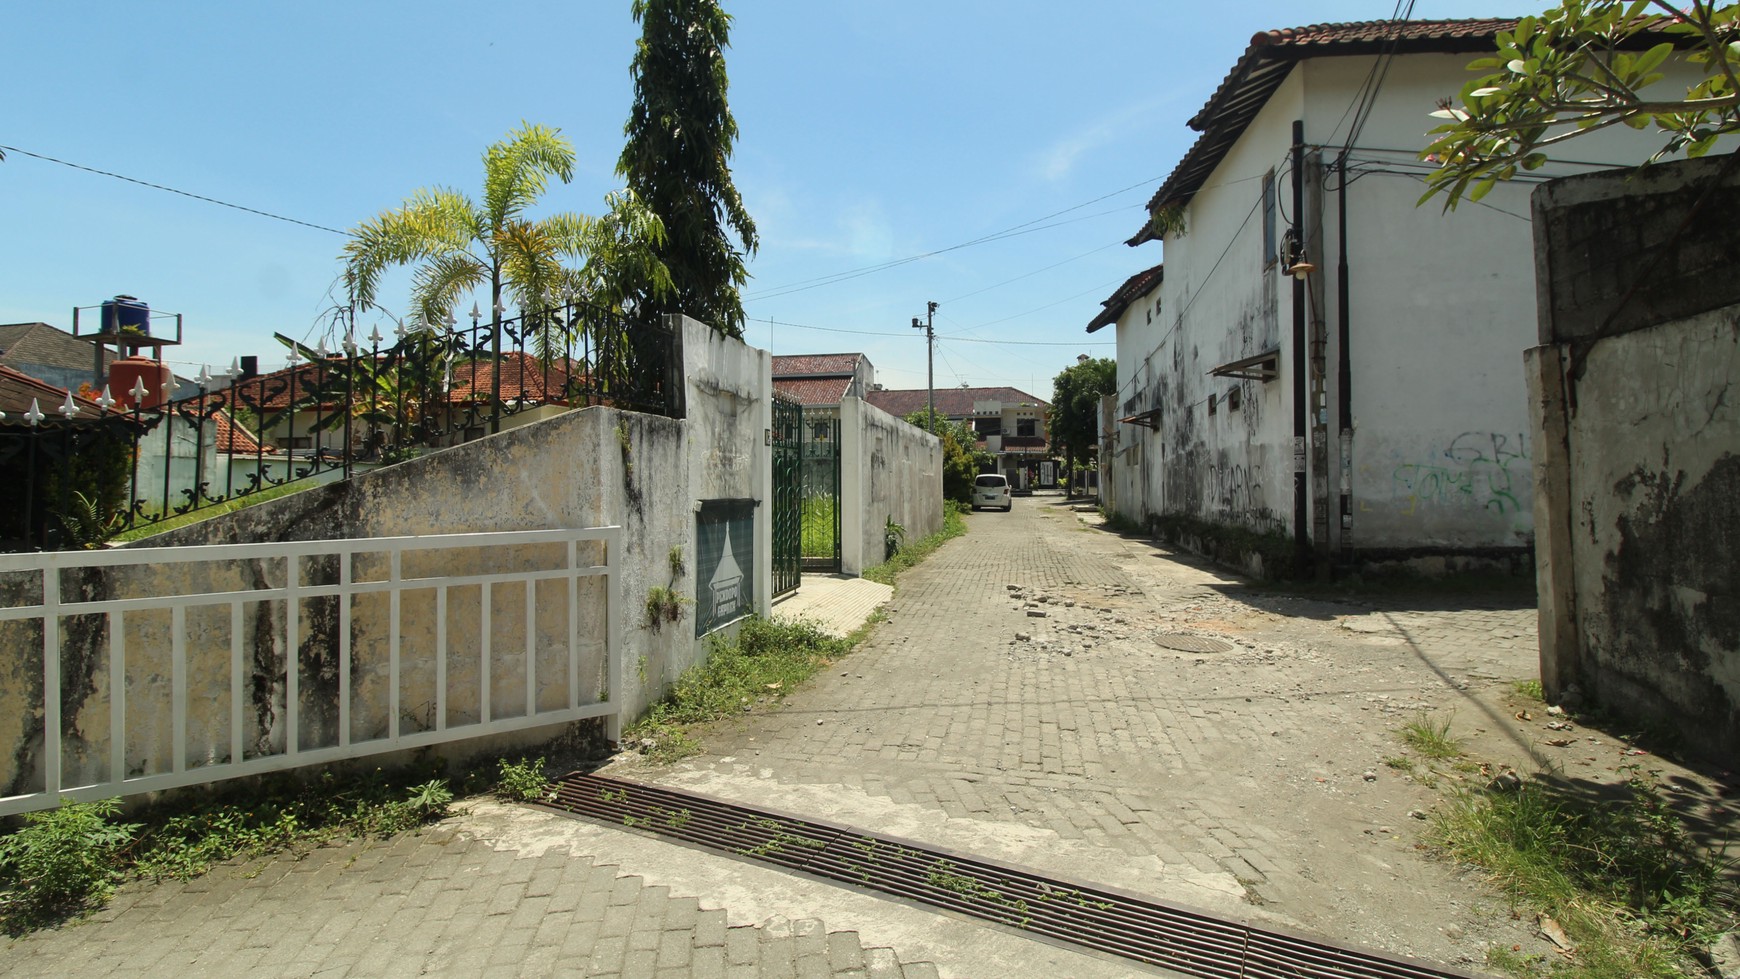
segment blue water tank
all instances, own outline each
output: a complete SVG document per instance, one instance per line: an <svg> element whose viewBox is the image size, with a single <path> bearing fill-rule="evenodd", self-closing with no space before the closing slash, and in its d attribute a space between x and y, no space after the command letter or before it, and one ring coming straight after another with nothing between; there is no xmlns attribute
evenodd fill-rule
<svg viewBox="0 0 1740 979"><path fill-rule="evenodd" d="M146 336L150 336L150 311L147 303L132 296L119 295L101 305L102 326L101 333L110 335L119 334L125 329L131 328Z"/></svg>

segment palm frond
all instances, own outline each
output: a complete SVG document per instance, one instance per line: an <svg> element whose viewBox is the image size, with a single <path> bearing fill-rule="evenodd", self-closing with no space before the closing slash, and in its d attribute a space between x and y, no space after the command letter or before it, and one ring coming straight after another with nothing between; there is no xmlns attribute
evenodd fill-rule
<svg viewBox="0 0 1740 979"><path fill-rule="evenodd" d="M461 253L430 257L413 274L412 307L413 319L436 323L443 322L461 296L468 291L487 285L489 278L489 269L469 254Z"/></svg>
<svg viewBox="0 0 1740 979"><path fill-rule="evenodd" d="M563 212L539 219L536 223L540 231L549 241L553 252L566 257L582 258L588 253L597 220L586 215L570 212Z"/></svg>
<svg viewBox="0 0 1740 979"><path fill-rule="evenodd" d="M380 278L388 268L437 257L466 254L476 239L477 211L468 198L457 192L439 188L418 190L400 208L389 210L358 225L352 240L345 245L342 256L345 292L353 304L363 309L375 305Z"/></svg>
<svg viewBox="0 0 1740 979"><path fill-rule="evenodd" d="M491 228L498 229L516 218L542 194L552 176L566 183L571 180L576 159L573 145L554 128L522 121L521 126L487 149L484 155L485 179L483 209Z"/></svg>

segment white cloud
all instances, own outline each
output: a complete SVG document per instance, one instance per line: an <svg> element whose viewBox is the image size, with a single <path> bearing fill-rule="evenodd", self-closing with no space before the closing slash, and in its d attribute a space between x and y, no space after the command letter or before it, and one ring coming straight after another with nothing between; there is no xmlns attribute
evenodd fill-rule
<svg viewBox="0 0 1740 979"><path fill-rule="evenodd" d="M1056 181L1067 177L1085 155L1112 146L1136 128L1159 125L1153 118L1160 106L1172 99L1168 94L1119 107L1090 120L1068 133L1056 139L1040 152L1037 165L1040 174L1047 180Z"/></svg>

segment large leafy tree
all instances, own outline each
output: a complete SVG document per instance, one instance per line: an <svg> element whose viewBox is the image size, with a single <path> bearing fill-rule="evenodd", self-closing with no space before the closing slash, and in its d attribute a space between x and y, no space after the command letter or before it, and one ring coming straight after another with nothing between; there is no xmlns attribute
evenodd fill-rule
<svg viewBox="0 0 1740 979"><path fill-rule="evenodd" d="M1498 182L1543 165L1559 143L1617 125L1659 130L1665 139L1654 159L1680 151L1693 158L1710 151L1719 136L1740 131L1740 4L1695 0L1688 4L1651 0L1562 0L1559 6L1536 17L1521 18L1514 30L1498 34L1496 54L1470 64L1471 70L1485 73L1462 88L1459 106L1447 99L1433 115L1449 120L1432 131L1433 140L1421 156L1440 163L1421 202L1441 192L1451 208L1464 196L1477 201ZM1663 64L1679 49L1699 71L1690 84L1663 86Z"/></svg>
<svg viewBox="0 0 1740 979"><path fill-rule="evenodd" d="M724 57L731 19L718 0L635 0L632 13L643 29L632 64L635 98L617 171L632 192L663 222L666 239L655 253L669 272L672 287L669 302L679 311L707 323L727 335L742 335L744 316L739 290L748 277L744 258L758 248L757 230L733 183L729 163L738 128L727 103L728 82ZM660 300L648 284L637 297L642 316L657 312Z"/></svg>
<svg viewBox="0 0 1740 979"><path fill-rule="evenodd" d="M1053 398L1049 426L1053 441L1063 443L1070 471L1074 471L1076 464L1085 461L1099 442L1099 404L1102 396L1116 392L1116 362L1109 358L1079 360L1054 378Z"/></svg>

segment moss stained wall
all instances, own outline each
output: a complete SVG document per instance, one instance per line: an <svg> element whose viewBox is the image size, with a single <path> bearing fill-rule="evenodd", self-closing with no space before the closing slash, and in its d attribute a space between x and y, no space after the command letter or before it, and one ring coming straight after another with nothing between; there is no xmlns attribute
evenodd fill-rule
<svg viewBox="0 0 1740 979"><path fill-rule="evenodd" d="M671 549L694 554L694 502L714 495L761 497L768 463L755 413L766 409L771 382L767 355L684 319L687 418L680 420L597 407L573 411L338 483L317 487L137 542L135 548L622 526L615 599L622 624L625 690L608 692L630 719L663 694L669 681L701 655L689 620L652 628L643 614L648 589L667 586L693 598L692 568L672 577ZM109 753L109 637L101 621L67 619L62 675L64 785L106 778ZM170 613L155 611L127 616L126 767L132 776L171 770ZM42 781L41 633L35 622L0 623L0 788L7 794L40 789ZM190 764L229 761L230 615L228 605L189 609L182 632L188 655ZM245 756L282 752L287 714L282 601L243 607ZM283 559L105 570L62 580L68 595L110 598L166 592L193 594L284 584ZM338 603L331 599L303 601L297 651L301 747L317 747L338 742ZM352 740L382 736L388 729L387 599L363 596L350 607ZM400 724L405 732L434 724L435 600L433 590L402 597ZM490 709L497 718L525 710L526 596L524 585L492 588L490 610ZM449 725L475 720L482 714L481 588L450 589L447 604ZM567 588L543 585L532 595L537 704L549 707L566 702ZM559 548L544 546L406 555L404 577L477 573L556 566ZM587 656L578 699L593 703L603 694L606 593L601 585L581 585L580 631ZM39 602L40 590L19 576L0 576L0 605ZM337 580L336 561L302 561L298 573L305 584ZM386 576L384 557L356 560L353 580Z"/></svg>
<svg viewBox="0 0 1740 979"><path fill-rule="evenodd" d="M1559 696L1573 684L1606 708L1639 724L1678 731L1692 752L1723 761L1740 754L1740 465L1740 282L1731 274L1732 256L1740 251L1740 173L1724 157L1652 167L1642 175L1594 174L1544 184L1534 198L1542 347L1530 352L1536 435L1551 462L1537 473L1536 521L1549 530L1538 553L1542 608L1542 677L1550 695Z"/></svg>

